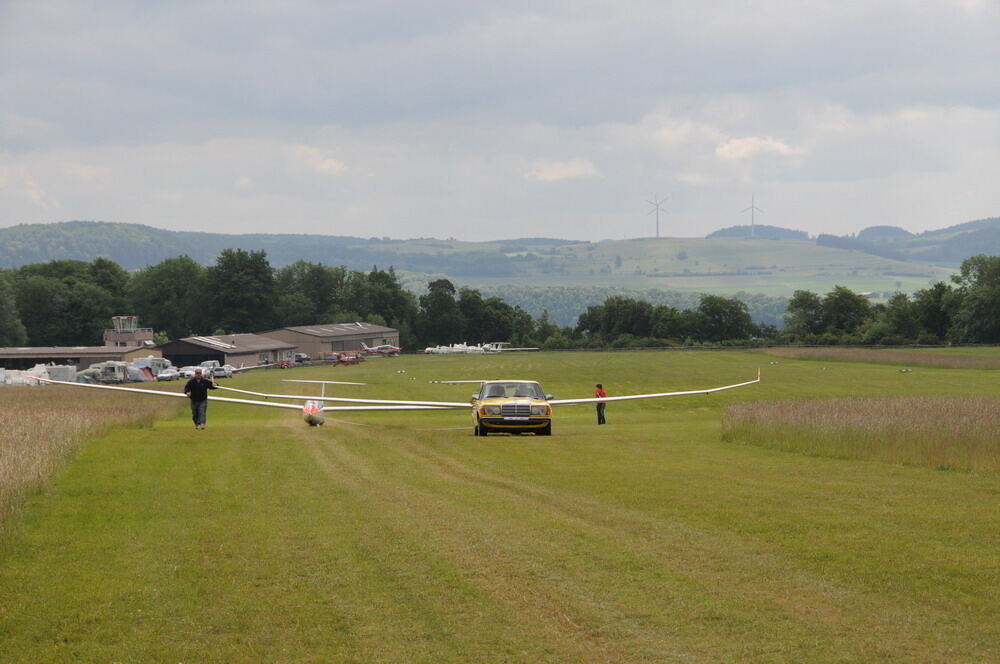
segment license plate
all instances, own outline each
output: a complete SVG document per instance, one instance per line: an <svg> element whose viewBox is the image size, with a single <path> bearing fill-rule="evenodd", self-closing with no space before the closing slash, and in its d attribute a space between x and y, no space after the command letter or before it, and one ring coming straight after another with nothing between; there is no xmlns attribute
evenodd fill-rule
<svg viewBox="0 0 1000 664"><path fill-rule="evenodd" d="M504 419L508 420L517 421L526 421L530 419L529 417L507 417Z"/></svg>

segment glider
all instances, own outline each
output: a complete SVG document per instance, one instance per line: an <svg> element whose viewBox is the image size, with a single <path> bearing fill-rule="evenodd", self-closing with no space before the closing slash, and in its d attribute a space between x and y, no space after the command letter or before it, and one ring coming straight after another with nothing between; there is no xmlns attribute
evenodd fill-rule
<svg viewBox="0 0 1000 664"><path fill-rule="evenodd" d="M330 381L286 381L324 384L324 399L328 401L385 406L398 406L433 409L471 408L475 436L485 436L492 432L524 433L531 432L541 435L550 435L552 407L592 403L706 394L748 386L761 381L759 368L757 377L752 380L730 385L702 389L593 398L557 399L543 391L539 382L523 380L480 380L428 381L435 384L476 384L480 386L479 392L468 402L447 402L443 401L374 399L351 397L331 397L325 395L325 384L343 384ZM222 387L225 389L265 399L314 399L314 396L265 393Z"/></svg>
<svg viewBox="0 0 1000 664"><path fill-rule="evenodd" d="M482 436L497 432L521 433L532 432L541 435L551 435L552 407L592 403L706 394L748 386L761 381L759 368L756 379L726 386L689 390L594 398L556 399L550 394L545 394L538 382L526 380L488 380L428 381L440 384L478 384L481 388L468 402L448 401L377 399L326 396L326 385L364 385L364 383L312 380L287 380L283 382L320 384L322 388L320 395L272 394L219 386L218 389L248 395L258 399L232 398L209 395L208 400L237 404L298 410L310 426L322 425L325 420L323 413L333 411L381 411L471 409L475 435ZM94 384L70 383L42 378L34 378L41 382L162 396L188 398L182 393ZM350 404L341 406L326 406L327 401ZM293 400L300 403L286 403L269 399Z"/></svg>
<svg viewBox="0 0 1000 664"><path fill-rule="evenodd" d="M322 397L291 397L305 402L296 404L230 398L209 395L208 400L237 404L281 408L299 411L305 422L311 426L319 426L324 424L325 420L323 413L333 411L376 411L399 410L442 410L442 406L426 405L406 405L400 404L337 406L326 406ZM176 392L70 382L33 377L33 379L45 383L66 385L85 388L113 390L133 393L180 398L188 398L184 393Z"/></svg>

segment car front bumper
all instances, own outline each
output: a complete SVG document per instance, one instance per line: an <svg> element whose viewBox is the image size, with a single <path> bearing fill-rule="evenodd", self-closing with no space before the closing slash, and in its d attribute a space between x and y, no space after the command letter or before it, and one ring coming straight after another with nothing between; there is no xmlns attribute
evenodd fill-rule
<svg viewBox="0 0 1000 664"><path fill-rule="evenodd" d="M535 431L551 425L551 417L534 417L526 418L491 416L479 418L479 425L491 430L512 432L517 431Z"/></svg>

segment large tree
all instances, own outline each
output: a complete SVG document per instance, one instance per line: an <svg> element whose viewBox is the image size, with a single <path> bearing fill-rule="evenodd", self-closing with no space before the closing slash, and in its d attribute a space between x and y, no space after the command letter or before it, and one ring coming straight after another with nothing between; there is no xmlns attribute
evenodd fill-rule
<svg viewBox="0 0 1000 664"><path fill-rule="evenodd" d="M939 341L943 341L946 337L950 328L955 311L960 303L960 299L954 289L949 285L943 282L938 282L929 288L917 291L914 295L913 302L917 319L922 329Z"/></svg>
<svg viewBox="0 0 1000 664"><path fill-rule="evenodd" d="M857 332L860 326L867 321L871 313L871 306L869 301L864 297L843 286L838 285L830 292L825 295L823 302L824 326L827 331L851 334Z"/></svg>
<svg viewBox="0 0 1000 664"><path fill-rule="evenodd" d="M439 279L428 283L428 293L419 297L420 309L417 318L417 332L421 342L428 345L435 344L450 344L463 341L465 326L463 317L455 298L455 287L448 279Z"/></svg>
<svg viewBox="0 0 1000 664"><path fill-rule="evenodd" d="M69 308L71 299L70 288L61 279L29 273L16 279L14 287L17 307L27 333L29 343L36 346L81 345L84 341L76 337L72 324Z"/></svg>
<svg viewBox="0 0 1000 664"><path fill-rule="evenodd" d="M331 267L324 265L300 260L279 270L276 274L276 284L279 300L277 307L282 325L312 324L331 321L343 308L345 296L345 284L347 273L344 267Z"/></svg>
<svg viewBox="0 0 1000 664"><path fill-rule="evenodd" d="M276 291L275 276L264 251L248 251L241 249L225 249L218 256L215 265L208 268L207 285L212 316L217 327L227 333L253 332L274 327L277 323L275 310L276 302Z"/></svg>
<svg viewBox="0 0 1000 664"><path fill-rule="evenodd" d="M896 293L888 301L882 314L882 322L888 335L895 338L895 343L915 341L921 330L917 307L905 293Z"/></svg>
<svg viewBox="0 0 1000 664"><path fill-rule="evenodd" d="M155 265L144 268L135 273L129 283L128 296L133 311L139 318L141 323L165 334L172 339L211 332L213 327L206 289L206 269L191 258L184 255L179 257L167 259Z"/></svg>
<svg viewBox="0 0 1000 664"><path fill-rule="evenodd" d="M967 259L962 263L959 274L953 277L953 281L958 284L961 300L953 319L953 323L949 337L957 341L973 343L993 343L1000 342L1000 285L1000 256L989 256L980 254Z"/></svg>
<svg viewBox="0 0 1000 664"><path fill-rule="evenodd" d="M784 318L787 332L798 336L817 335L824 331L824 311L822 299L814 292L803 290L795 290L787 305Z"/></svg>
<svg viewBox="0 0 1000 664"><path fill-rule="evenodd" d="M699 336L702 340L714 342L729 340L747 339L755 334L754 326L746 305L742 302L734 299L713 295L703 295L697 308Z"/></svg>
<svg viewBox="0 0 1000 664"><path fill-rule="evenodd" d="M109 328L111 316L123 314L124 300L121 296L120 283L106 282L103 277L115 271L116 264L99 258L94 264L71 260L62 260L24 266L14 272L14 288L18 311L27 332L29 343L36 345L96 345L101 343L103 330ZM106 283L116 289L117 295L105 288Z"/></svg>
<svg viewBox="0 0 1000 664"><path fill-rule="evenodd" d="M389 325L399 327L406 323L412 322L416 317L418 308L415 296L404 288L391 267L387 270L380 270L376 266L363 278L366 282L369 300L369 312L378 315Z"/></svg>
<svg viewBox="0 0 1000 664"><path fill-rule="evenodd" d="M27 332L18 312L14 291L11 285L8 275L0 271L0 346L20 346L27 343Z"/></svg>

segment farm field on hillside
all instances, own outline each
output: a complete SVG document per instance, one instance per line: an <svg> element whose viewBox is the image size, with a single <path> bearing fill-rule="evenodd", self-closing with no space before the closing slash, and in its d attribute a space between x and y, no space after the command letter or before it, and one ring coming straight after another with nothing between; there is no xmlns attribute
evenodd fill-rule
<svg viewBox="0 0 1000 664"><path fill-rule="evenodd" d="M720 662L981 662L1000 658L997 599L1000 552L999 476L792 452L721 441L722 410L729 405L774 400L888 396L969 397L995 392L996 371L923 367L904 374L892 365L786 359L745 351L663 351L659 352L503 354L492 356L417 356L370 361L356 367L254 372L223 385L290 392L282 377L369 382L336 390L363 397L466 400L472 385L428 385L429 379L534 378L558 398L586 397L600 381L612 394L704 388L749 380L763 367L763 383L719 394L608 404L608 426L596 427L591 406L557 409L552 437L473 437L466 412L346 414L314 430L290 413L211 403L207 430L195 431L185 415L111 433L89 443L45 491L31 497L15 536L0 559L0 644L6 661L299 662ZM70 400L69 387L50 388L51 397Z"/></svg>
<svg viewBox="0 0 1000 664"><path fill-rule="evenodd" d="M787 296L800 289L827 292L835 285L843 285L857 291L913 291L948 278L958 270L929 264L903 262L859 252L822 247L806 241L677 238L647 239L562 245L535 252L544 260L527 262L516 276L455 279L473 286L497 285L612 286L641 290L653 288L714 293L733 293L739 291Z"/></svg>

